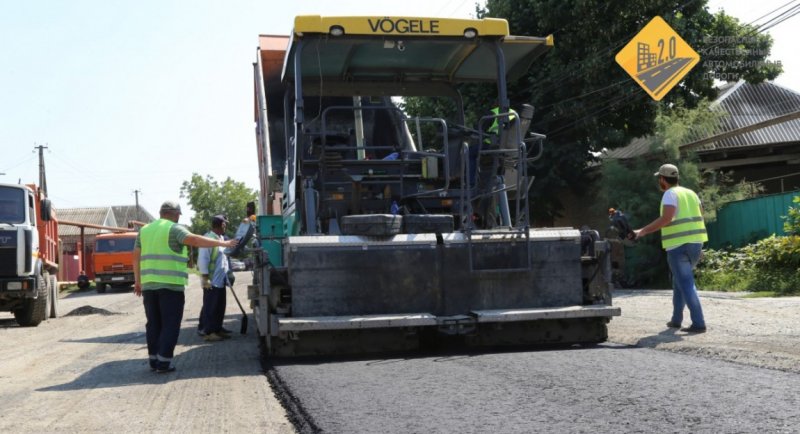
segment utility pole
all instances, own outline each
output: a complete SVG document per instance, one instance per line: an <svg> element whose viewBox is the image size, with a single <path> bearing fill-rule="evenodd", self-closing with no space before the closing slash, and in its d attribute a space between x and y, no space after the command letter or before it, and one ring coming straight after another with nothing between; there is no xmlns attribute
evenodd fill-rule
<svg viewBox="0 0 800 434"><path fill-rule="evenodd" d="M47 196L47 190L45 170L44 157L44 149L48 149L48 146L43 145L39 145L34 147L34 149L38 149L39 153L39 185L40 189L44 192L45 196Z"/></svg>
<svg viewBox="0 0 800 434"><path fill-rule="evenodd" d="M139 195L141 192L140 188L133 191L133 192L135 196L136 211L135 212L135 220L140 221L141 221L139 213Z"/></svg>

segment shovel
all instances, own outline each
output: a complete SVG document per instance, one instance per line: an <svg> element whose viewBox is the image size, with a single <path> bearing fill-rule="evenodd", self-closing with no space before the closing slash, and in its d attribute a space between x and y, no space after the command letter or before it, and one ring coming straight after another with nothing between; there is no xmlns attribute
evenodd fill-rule
<svg viewBox="0 0 800 434"><path fill-rule="evenodd" d="M233 296L243 315L242 317L240 330L240 334L244 335L247 331L248 325L248 316L238 298L233 288L232 283L232 279L229 279L228 286L230 289Z"/></svg>

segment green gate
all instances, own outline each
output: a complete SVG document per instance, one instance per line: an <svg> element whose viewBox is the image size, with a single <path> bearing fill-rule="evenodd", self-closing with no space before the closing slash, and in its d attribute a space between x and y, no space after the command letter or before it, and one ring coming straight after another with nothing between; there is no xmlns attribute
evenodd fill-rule
<svg viewBox="0 0 800 434"><path fill-rule="evenodd" d="M719 249L727 247L739 247L768 237L773 234L778 235L785 235L782 216L786 216L791 205L794 197L800 195L800 190L786 193L772 195L732 202L724 205L718 212L716 222L707 223L709 239L708 246L713 249Z"/></svg>

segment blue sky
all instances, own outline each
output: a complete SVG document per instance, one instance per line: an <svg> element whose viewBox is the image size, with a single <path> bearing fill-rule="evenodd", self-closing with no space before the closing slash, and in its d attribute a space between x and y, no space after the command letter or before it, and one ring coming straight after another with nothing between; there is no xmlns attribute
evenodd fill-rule
<svg viewBox="0 0 800 434"><path fill-rule="evenodd" d="M241 0L224 1L22 1L0 0L0 174L0 183L35 182L38 178L38 159L33 150L36 143L50 146L45 154L49 193L57 208L134 204L133 190L141 189L140 203L154 215L163 200L178 199L180 184L195 172L221 180L229 176L255 189L258 185L252 114L252 67L259 34L289 34L294 16L304 14L337 15L387 15L468 17L474 13L474 0L424 1L294 1L288 2ZM790 21L771 32L776 40L772 55L782 60L787 73L777 82L800 91L800 64L792 60L796 23ZM735 1L711 1L712 11L723 5L729 13L747 22L783 4L783 0L755 2Z"/></svg>

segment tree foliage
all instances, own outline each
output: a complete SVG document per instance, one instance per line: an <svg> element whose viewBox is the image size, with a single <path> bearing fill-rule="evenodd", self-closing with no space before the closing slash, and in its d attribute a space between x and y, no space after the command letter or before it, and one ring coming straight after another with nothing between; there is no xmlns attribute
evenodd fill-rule
<svg viewBox="0 0 800 434"><path fill-rule="evenodd" d="M793 203L797 205L790 206L788 210L787 215L782 217L785 221L783 227L785 232L790 235L800 236L800 196L795 196L793 199Z"/></svg>
<svg viewBox="0 0 800 434"><path fill-rule="evenodd" d="M697 270L697 281L700 286L708 289L724 291L742 291L769 292L779 295L796 295L800 290L800 236L794 235L777 237L773 236L734 250L704 250L704 258Z"/></svg>
<svg viewBox="0 0 800 434"><path fill-rule="evenodd" d="M244 183L235 181L229 177L221 182L217 181L210 175L203 177L194 172L191 179L182 183L180 196L188 199L189 203L195 213L191 221L191 232L202 234L209 230L211 218L215 215L224 214L230 222L227 235L232 236L238 225L246 216L246 203L256 200L256 191L246 187Z"/></svg>
<svg viewBox="0 0 800 434"><path fill-rule="evenodd" d="M485 7L477 7L478 18L493 17L508 19L512 34L539 36L554 34L555 47L542 58L537 60L527 76L508 85L512 109L528 102L537 107L531 130L548 135L545 153L530 173L536 177L531 196L544 218L557 214L560 207L557 196L564 187L580 188L586 182L583 169L595 158L592 153L625 145L632 139L654 133L658 114L677 106L694 109L702 100L716 97L712 73L733 80L743 78L754 83L774 78L782 71L778 65L760 63L768 56L771 38L723 13L710 14L704 0L633 0L622 2L610 2L598 0L570 0L558 2L543 0L488 0ZM659 103L654 102L614 61L614 56L645 25L656 15L662 16L701 56L701 62ZM467 122L470 126L491 107L496 91L492 86L466 85L460 89L463 96ZM429 114L438 107L425 101L409 99L406 108L409 114Z"/></svg>

